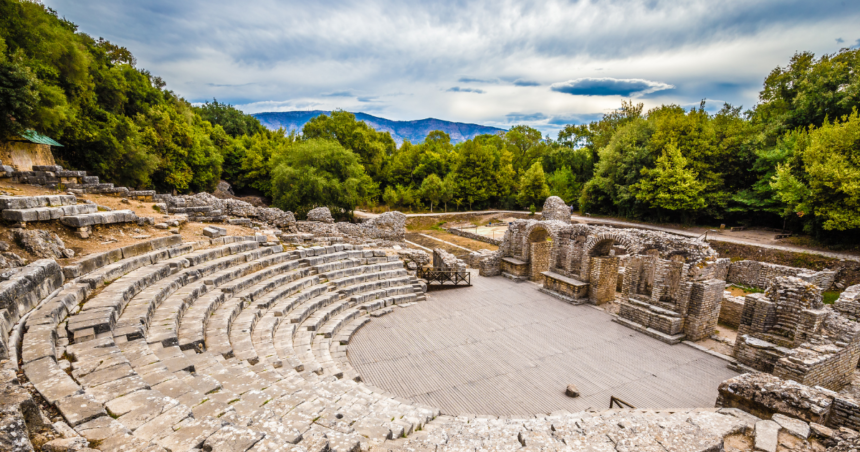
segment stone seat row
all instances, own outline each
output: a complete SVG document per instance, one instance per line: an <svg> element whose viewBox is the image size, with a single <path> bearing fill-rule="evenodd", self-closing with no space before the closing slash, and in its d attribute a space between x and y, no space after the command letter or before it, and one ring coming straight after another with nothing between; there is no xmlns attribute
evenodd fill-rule
<svg viewBox="0 0 860 452"><path fill-rule="evenodd" d="M122 339L119 342L118 348L126 348L130 352L134 347L141 348L144 344L152 353L151 355L147 354L141 359L144 361L137 360L141 362L151 360L153 356L157 356L160 355L166 359L170 359L171 368L166 369L169 371L172 370L175 372L185 372L190 374L182 377L183 381L187 380L197 385L199 385L208 380L204 379L202 381L200 375L193 375L188 371L192 369L186 365L190 361L198 362L204 355L206 361L215 361L215 363L209 362L205 364L212 368L216 368L216 365L219 360L223 360L224 363L228 362L223 355L216 354L212 354L208 352L199 355L192 350L187 350L183 351L176 347L175 346L165 347L163 341L128 340L129 336L127 335L117 337L117 339ZM245 287L252 289L256 288L259 289L260 283L269 284L261 277L256 279L253 275L257 272L250 272L250 274L246 274L240 271L233 270L229 270L220 274L215 273L218 275L210 278L204 278L213 283L221 283L226 282L218 278L231 279L230 276L237 279L233 279L238 282L244 279L252 280L255 284L248 286L245 284L236 284L231 289L231 293L238 290L240 294ZM126 375L128 372L128 368L120 364L115 364L109 367L112 370L108 373L112 373L115 376L122 376L121 378L115 381L125 380L124 384L118 386L124 386L128 389L135 389L135 392L150 391L153 389L143 389L143 384L146 384L146 379L141 377L140 381L136 379L131 375ZM338 442L338 435L343 436L342 434L329 430L322 432L318 432L313 430L315 426L314 422L309 422L310 427L307 431L308 439L315 438L315 441L328 443L330 447ZM244 361L233 358L229 360L230 369L234 369L229 372L232 376L238 378L240 375L236 373L247 371L247 369L242 370L243 367L254 367L250 361ZM194 423L194 426L202 429L204 425L210 425L205 423L208 422L212 423L211 419L206 417L207 411L202 408L197 408L197 410L201 419L196 419L193 421L188 421L187 418L183 418L185 423L186 422ZM90 374L85 374L78 372L77 374L83 379L87 379L88 383L86 383L94 386L91 387L99 387L109 383L106 383L93 385L96 380L88 379ZM171 436L170 438L161 438L157 440L164 444L171 444L170 441L176 441L177 439ZM266 437L273 441L266 442L264 443L270 445L267 447L272 447L274 443L274 437L271 431ZM145 374L148 378L154 375L167 375L163 372L158 372L154 371L149 373ZM142 436L130 431L134 435L138 436L137 440L147 441L147 434ZM237 424L231 425L219 425L227 429L235 429ZM244 431L248 434L255 438L259 437L260 433L252 434L254 432ZM108 422L98 417L94 420L88 422L95 422L97 421L103 423ZM263 271L262 268L272 268L270 267L265 267L262 264L254 270ZM195 374L199 369L197 368L202 366L202 364L195 364L194 366ZM194 407L203 406L209 402L204 402L193 405ZM206 408L211 410L218 405L214 403ZM262 375L267 375L265 369L261 368L259 370ZM266 402L270 401L272 396L268 396L266 397L262 397ZM242 372L241 377L246 380L249 376ZM187 356L188 352L191 352L194 356L194 360L190 359L193 357ZM105 397L96 390L96 394L101 398ZM123 280L121 279L111 284L111 285L120 283ZM353 444L350 439L343 444ZM134 298L132 298L132 303L128 303L130 308L134 302ZM305 421L312 421L314 418L306 418ZM235 402L232 404L225 404L228 405L235 405L241 402ZM102 340L102 338L97 338L92 340L95 341ZM320 285L317 278L317 286L326 287ZM338 448L347 447L343 445L339 445ZM222 388L217 391L224 391L222 382ZM191 432L187 428L183 428L187 432ZM120 420L125 416L119 416L118 419ZM220 410L218 409L214 409L213 413ZM177 380L176 378L168 380L170 381ZM232 397L232 394L228 394L227 397ZM156 437L152 437L148 440L150 441ZM194 411L192 408L191 412L193 416ZM129 272L126 276L132 276ZM253 391L259 391L259 389L253 389ZM138 395L135 397L143 397L142 395ZM302 445L307 444L303 440ZM233 388L238 389L241 393L241 388ZM113 395L113 393L109 392L107 394ZM219 365L224 368L224 364ZM259 393L256 398L260 398ZM267 449L270 450L279 450L277 449ZM221 293L227 293L222 290ZM128 365L131 366L131 360ZM265 304L262 308L266 308ZM123 322L121 318L119 322ZM181 330L181 322L180 324L180 332ZM220 409L224 409L223 405ZM234 393L239 395L239 392ZM219 413L223 416L224 413ZM145 291L150 289L143 289ZM177 384L173 382L172 385ZM193 309L193 303L191 309ZM225 369L223 372L227 372ZM144 430L145 433L148 430ZM126 436L120 435L120 436L124 437ZM251 403L249 398L249 403ZM113 415L117 413L112 413ZM228 421L223 421L223 423ZM83 343L87 344L88 342Z"/></svg>

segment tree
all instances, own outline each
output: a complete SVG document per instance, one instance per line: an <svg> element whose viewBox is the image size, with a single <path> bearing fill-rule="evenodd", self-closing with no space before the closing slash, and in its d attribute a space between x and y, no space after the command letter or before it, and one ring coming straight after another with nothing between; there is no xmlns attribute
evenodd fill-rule
<svg viewBox="0 0 860 452"><path fill-rule="evenodd" d="M445 211L447 214L447 202L451 201L456 193L457 185L455 178L454 173L448 173L443 180L441 196L440 201L444 203L445 207Z"/></svg>
<svg viewBox="0 0 860 452"><path fill-rule="evenodd" d="M29 68L23 65L20 56L13 56L12 62L0 52L0 140L20 135L26 130L37 109L39 96L36 86L38 81ZM0 51L2 51L2 41L0 41Z"/></svg>
<svg viewBox="0 0 860 452"><path fill-rule="evenodd" d="M396 205L399 201L399 199L396 191L391 185L385 188L383 195L383 200L388 207L388 211L390 211L392 206Z"/></svg>
<svg viewBox="0 0 860 452"><path fill-rule="evenodd" d="M656 167L652 169L644 168L641 171L643 178L636 184L631 187L637 199L646 202L650 207L674 211L693 212L706 208L707 202L702 194L705 185L697 179L698 175L693 171L686 168L688 162L682 155L676 144L670 143L663 151L657 162Z"/></svg>
<svg viewBox="0 0 860 452"><path fill-rule="evenodd" d="M354 114L344 111L335 111L328 115L323 114L312 119L303 126L302 133L305 139L324 138L338 141L343 147L352 151L359 156L361 162L370 176L376 178L381 174L385 158L393 154L396 148L396 144L388 132L378 132L362 121L357 121Z"/></svg>
<svg viewBox="0 0 860 452"><path fill-rule="evenodd" d="M535 162L523 175L520 180L520 187L517 199L522 206L528 206L532 204L541 204L549 195L549 188L546 182L546 177L540 162Z"/></svg>
<svg viewBox="0 0 860 452"><path fill-rule="evenodd" d="M244 135L253 135L261 132L265 129L260 122L253 116L247 115L228 104L218 102L216 98L211 102L206 102L199 107L195 107L195 111L202 119L207 121L214 125L220 125L228 135L235 138Z"/></svg>
<svg viewBox="0 0 860 452"><path fill-rule="evenodd" d="M272 183L274 203L277 207L304 215L313 208L326 205L337 216L351 215L356 206L376 196L377 188L360 163L357 155L334 141L314 139L301 142L293 146L288 153L277 156L274 162L273 178Z"/></svg>
<svg viewBox="0 0 860 452"><path fill-rule="evenodd" d="M457 158L455 173L455 179L457 183L457 193L467 201L471 211L473 203L486 201L492 194L492 190L495 185L493 170L494 158L488 146L482 146L477 137L461 144Z"/></svg>
<svg viewBox="0 0 860 452"><path fill-rule="evenodd" d="M779 165L771 184L778 196L790 210L802 217L808 217L809 233L814 220L820 221L824 231L843 231L860 229L860 115L856 109L852 113L832 122L825 122L820 128L810 127L807 139L802 139L791 162Z"/></svg>
<svg viewBox="0 0 860 452"><path fill-rule="evenodd" d="M444 188L443 181L436 174L432 174L423 180L420 191L422 196L430 202L430 206L431 214L433 211L433 205L439 203L443 196Z"/></svg>

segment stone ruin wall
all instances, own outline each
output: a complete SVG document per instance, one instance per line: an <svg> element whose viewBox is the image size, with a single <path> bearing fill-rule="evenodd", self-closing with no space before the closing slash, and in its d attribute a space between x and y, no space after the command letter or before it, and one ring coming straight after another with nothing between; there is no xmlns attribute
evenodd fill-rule
<svg viewBox="0 0 860 452"><path fill-rule="evenodd" d="M464 275L468 271L466 263L452 254L440 248L433 249L433 268L442 271L455 271L460 275Z"/></svg>
<svg viewBox="0 0 860 452"><path fill-rule="evenodd" d="M834 308L853 321L860 321L860 285L856 285L846 288L845 290L839 297L834 304Z"/></svg>
<svg viewBox="0 0 860 452"><path fill-rule="evenodd" d="M825 270L816 272L811 270L749 260L745 260L730 263L726 281L733 284L740 284L763 289L767 288L771 281L778 277L797 277L814 284L826 291L830 289L836 278L837 271Z"/></svg>
<svg viewBox="0 0 860 452"><path fill-rule="evenodd" d="M786 415L811 423L820 424L835 430L844 427L860 431L860 403L852 398L821 387L814 387L764 373L747 373L725 381L719 386L716 406L726 408L738 408L763 419L769 419L776 414Z"/></svg>
<svg viewBox="0 0 860 452"><path fill-rule="evenodd" d="M454 235L455 235L490 244L498 246L503 243L503 239L501 238L498 239L474 233L464 229L454 228L449 228L445 230Z"/></svg>
<svg viewBox="0 0 860 452"><path fill-rule="evenodd" d="M741 363L764 372L812 386L819 386L837 390L850 383L860 358L860 324L853 322L821 301L821 289L813 284L795 277L778 277L764 294L750 294L746 296L733 355Z"/></svg>

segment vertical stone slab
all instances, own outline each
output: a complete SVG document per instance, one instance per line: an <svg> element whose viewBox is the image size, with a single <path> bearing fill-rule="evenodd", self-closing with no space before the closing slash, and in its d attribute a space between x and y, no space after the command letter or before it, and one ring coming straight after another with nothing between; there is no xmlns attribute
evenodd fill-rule
<svg viewBox="0 0 860 452"><path fill-rule="evenodd" d="M725 288L725 282L721 280L709 280L705 281L692 283L692 288L686 322L685 334L688 340L697 341L709 337L715 330L720 311L723 292Z"/></svg>
<svg viewBox="0 0 860 452"><path fill-rule="evenodd" d="M603 256L599 257L592 257L590 266L591 270L590 279L589 300L592 304L599 305L614 300L617 283L617 276L619 264L619 258L612 256Z"/></svg>

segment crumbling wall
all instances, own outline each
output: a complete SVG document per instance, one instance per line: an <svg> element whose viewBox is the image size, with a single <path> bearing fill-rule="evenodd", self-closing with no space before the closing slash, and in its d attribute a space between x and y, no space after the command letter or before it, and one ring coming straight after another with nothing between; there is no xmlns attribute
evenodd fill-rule
<svg viewBox="0 0 860 452"><path fill-rule="evenodd" d="M474 233L464 229L454 228L445 229L451 234L487 243L498 246L503 242L503 238L494 238Z"/></svg>
<svg viewBox="0 0 860 452"><path fill-rule="evenodd" d="M434 269L445 271L455 271L460 275L464 275L467 271L466 263L455 256L440 248L433 249L433 265Z"/></svg>
<svg viewBox="0 0 860 452"><path fill-rule="evenodd" d="M561 198L557 196L550 196L545 201L541 215L542 221L559 221L570 224L571 220L571 212L569 206L567 206Z"/></svg>
<svg viewBox="0 0 860 452"><path fill-rule="evenodd" d="M763 419L769 419L775 414L787 415L808 422L812 422L836 429L846 427L855 430L860 429L860 406L857 401L851 398L820 387L813 387L764 373L747 373L727 380L720 384L718 391L717 407L741 409Z"/></svg>
<svg viewBox="0 0 860 452"><path fill-rule="evenodd" d="M726 278L726 282L760 288L766 288L772 280L778 277L797 277L814 284L825 290L829 290L835 279L837 272L832 270L814 271L806 269L750 260L731 262Z"/></svg>
<svg viewBox="0 0 860 452"><path fill-rule="evenodd" d="M841 294L834 304L834 308L845 315L850 319L854 321L860 320L860 285L855 285L849 287Z"/></svg>
<svg viewBox="0 0 860 452"><path fill-rule="evenodd" d="M741 363L756 369L812 386L839 389L850 382L860 357L860 324L851 321L837 311L822 304L820 287L795 277L780 277L775 280L764 294L751 294L746 296L733 356Z"/></svg>
<svg viewBox="0 0 860 452"><path fill-rule="evenodd" d="M745 297L737 296L731 296L729 292L724 292L719 315L719 322L735 328L739 328L740 321L744 306Z"/></svg>

